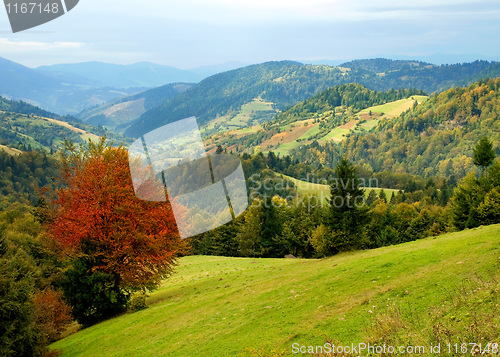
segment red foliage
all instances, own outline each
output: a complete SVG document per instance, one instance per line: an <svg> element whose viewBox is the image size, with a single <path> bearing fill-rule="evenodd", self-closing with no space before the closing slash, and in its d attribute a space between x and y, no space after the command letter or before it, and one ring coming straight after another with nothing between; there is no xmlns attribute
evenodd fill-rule
<svg viewBox="0 0 500 357"><path fill-rule="evenodd" d="M62 293L49 289L49 290L40 291L36 293L33 300L35 305L36 317L36 322L37 326L41 331L49 343L58 339L62 332L64 332L72 321L71 313L71 309L65 302L62 296Z"/></svg>
<svg viewBox="0 0 500 357"><path fill-rule="evenodd" d="M55 218L51 224L50 231L54 238L76 253L81 252L83 241L92 247L92 255L99 263L94 269L119 274L124 287L138 289L157 282L169 274L179 249L183 246L178 234L174 217L170 205L164 202L149 202L138 199L135 195L129 168L127 151L123 148L114 148L105 143L103 138L98 144L90 143L79 151L68 145L66 153L63 158L63 188L58 190L55 201L56 211Z"/></svg>

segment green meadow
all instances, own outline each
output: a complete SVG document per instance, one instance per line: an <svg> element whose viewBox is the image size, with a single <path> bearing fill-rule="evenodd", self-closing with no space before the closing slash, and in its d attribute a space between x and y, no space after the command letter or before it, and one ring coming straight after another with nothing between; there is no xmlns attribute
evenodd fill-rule
<svg viewBox="0 0 500 357"><path fill-rule="evenodd" d="M174 275L147 299L149 307L138 312L125 314L73 334L51 345L65 356L272 356L292 356L292 344L307 345L323 345L325 341L347 344L360 342L426 345L440 341L453 343L498 341L499 307L500 224L372 250L350 252L324 259L264 259L191 256L181 258Z"/></svg>
<svg viewBox="0 0 500 357"><path fill-rule="evenodd" d="M398 116L404 112L412 107L415 101L421 103L427 100L429 98L426 96L420 96L416 95L409 98L391 102L381 105L371 107L365 109L358 113L358 116L362 114L369 113L370 111L374 113L381 114L383 113L385 117L393 118Z"/></svg>
<svg viewBox="0 0 500 357"><path fill-rule="evenodd" d="M305 195L315 195L326 198L330 196L330 186L325 184L313 183L300 180L284 175L283 177L293 182L298 192ZM388 200L389 200L393 197L391 196L397 194L398 190L394 189L383 188ZM382 189L380 188L366 188L365 195L367 196L371 190L375 190L378 195Z"/></svg>

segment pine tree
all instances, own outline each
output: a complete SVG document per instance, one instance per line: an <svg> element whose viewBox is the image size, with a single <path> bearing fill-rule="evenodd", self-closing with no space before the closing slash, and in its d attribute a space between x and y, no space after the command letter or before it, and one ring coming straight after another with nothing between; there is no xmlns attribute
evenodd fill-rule
<svg viewBox="0 0 500 357"><path fill-rule="evenodd" d="M383 188L382 188L379 193L379 199L383 199L386 203L387 201L387 197L385 192Z"/></svg>
<svg viewBox="0 0 500 357"><path fill-rule="evenodd" d="M363 227L366 223L367 219L367 208L364 199L364 190L358 186L359 180L355 167L343 157L335 168L336 180L330 185L331 196L329 200L330 211L329 220L329 225L332 231L332 241L331 245L333 253L344 250L357 249L363 244L361 240Z"/></svg>
<svg viewBox="0 0 500 357"><path fill-rule="evenodd" d="M484 177L487 168L492 165L496 155L492 143L487 137L482 137L479 141L473 151L473 163L481 169L481 176Z"/></svg>
<svg viewBox="0 0 500 357"><path fill-rule="evenodd" d="M377 195L375 191L375 190L371 189L369 193L366 202L367 206L371 206L377 199Z"/></svg>

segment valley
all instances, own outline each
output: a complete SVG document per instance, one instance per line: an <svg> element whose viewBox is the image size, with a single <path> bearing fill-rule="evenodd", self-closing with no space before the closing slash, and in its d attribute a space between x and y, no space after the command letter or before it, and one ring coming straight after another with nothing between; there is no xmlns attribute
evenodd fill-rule
<svg viewBox="0 0 500 357"><path fill-rule="evenodd" d="M268 62L220 72L196 83L177 82L150 89L122 93L108 88L116 96L106 101L93 96L93 106L78 91L70 92L81 101L77 117L52 113L27 102L0 97L0 267L4 294L0 294L0 335L8 344L0 344L0 355L21 350L17 355L108 356L215 356L268 357L294 356L293 346L360 343L424 346L498 341L499 310L500 163L500 66L486 61L440 66L420 62L373 59L348 62L339 66L309 65L291 61ZM193 225L218 218L208 209L216 202L203 197L174 213L170 203L139 200L129 161L128 145L146 132L196 114L208 155L224 152L238 156L245 176L247 207L242 214L201 233L181 240L179 230L186 211L194 217ZM130 73L130 79L116 77L122 67L89 64L49 69L52 89L79 74L70 72L76 68L110 69L108 81L141 80ZM196 180L207 174L187 164L169 192L189 188L188 176ZM17 67L9 76L23 73L36 82L47 75ZM145 80L152 80L151 70L171 70L142 64ZM187 136L178 144L179 158L189 151ZM228 202L232 204L231 187L225 186ZM87 75L88 85L100 78ZM369 183L363 191L354 183ZM476 78L491 73L492 79ZM7 332L2 326L17 326Z"/></svg>

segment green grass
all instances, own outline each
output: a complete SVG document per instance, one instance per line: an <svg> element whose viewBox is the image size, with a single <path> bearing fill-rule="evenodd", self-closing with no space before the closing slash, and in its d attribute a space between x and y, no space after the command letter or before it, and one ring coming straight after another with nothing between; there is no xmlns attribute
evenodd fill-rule
<svg viewBox="0 0 500 357"><path fill-rule="evenodd" d="M0 145L0 150L2 150L11 155L17 155L22 153L22 151L17 149L8 147L4 145Z"/></svg>
<svg viewBox="0 0 500 357"><path fill-rule="evenodd" d="M339 141L343 140L344 136L345 135L351 132L351 130L345 129L338 127L332 130L325 136L319 140L318 141L319 143L323 143L335 139Z"/></svg>
<svg viewBox="0 0 500 357"><path fill-rule="evenodd" d="M299 193L306 195L312 194L321 197L326 198L330 198L330 187L331 186L317 183L312 183L300 180L284 175L283 176L294 183ZM388 200L392 199L392 195L396 194L400 190L384 188L383 190L386 194ZM371 190L375 190L378 195L382 188L366 188L365 195L367 196Z"/></svg>
<svg viewBox="0 0 500 357"><path fill-rule="evenodd" d="M361 126L363 129L370 130L374 128L379 124L380 120L376 119L372 120L362 123Z"/></svg>
<svg viewBox="0 0 500 357"><path fill-rule="evenodd" d="M386 117L392 118L398 116L408 109L412 106L415 100L416 100L420 103L425 101L429 98L426 96L417 96L417 95L409 98L387 103L382 105L375 106L365 109L358 113L358 115L371 112L380 114L384 113Z"/></svg>
<svg viewBox="0 0 500 357"><path fill-rule="evenodd" d="M500 285L464 294L464 281L486 279L499 270L500 224L374 250L345 253L323 260L279 259L253 259L195 256L182 258L174 276L148 298L149 308L132 314L125 314L76 333L50 346L68 356L238 356L248 348L260 351L279 350L289 357L293 342L308 345L322 344L327 340L341 341L345 344L371 340L383 333L399 319L404 329L389 328L394 335L426 336L434 331L432 315L438 313L443 327L450 320L458 327L469 325L469 312L476 317L493 309L498 309ZM489 316L493 327L499 319ZM393 305L398 307L398 314L391 313ZM393 316L392 320L381 323L386 316ZM487 325L478 327L487 332Z"/></svg>
<svg viewBox="0 0 500 357"><path fill-rule="evenodd" d="M217 119L211 121L202 128L202 131L214 130L218 124L218 131L228 131L247 127L252 125L252 115L257 114L257 116L259 112L264 112L275 111L273 108L273 103L269 102L266 102L259 98L257 98L252 101L241 106L241 107L237 114L233 118L229 115L222 116Z"/></svg>
<svg viewBox="0 0 500 357"><path fill-rule="evenodd" d="M272 150L275 154L279 154L280 156L284 156L289 154L291 150L292 150L306 144L295 141L290 141L292 142L283 143L279 143L279 147L273 147Z"/></svg>
<svg viewBox="0 0 500 357"><path fill-rule="evenodd" d="M254 126L241 129L238 129L236 133L241 135L255 133L259 130L263 129L262 128L259 124L258 126Z"/></svg>
<svg viewBox="0 0 500 357"><path fill-rule="evenodd" d="M310 138L319 133L321 129L319 125L309 125L307 126L311 128L308 131L299 137L300 140L310 140Z"/></svg>

